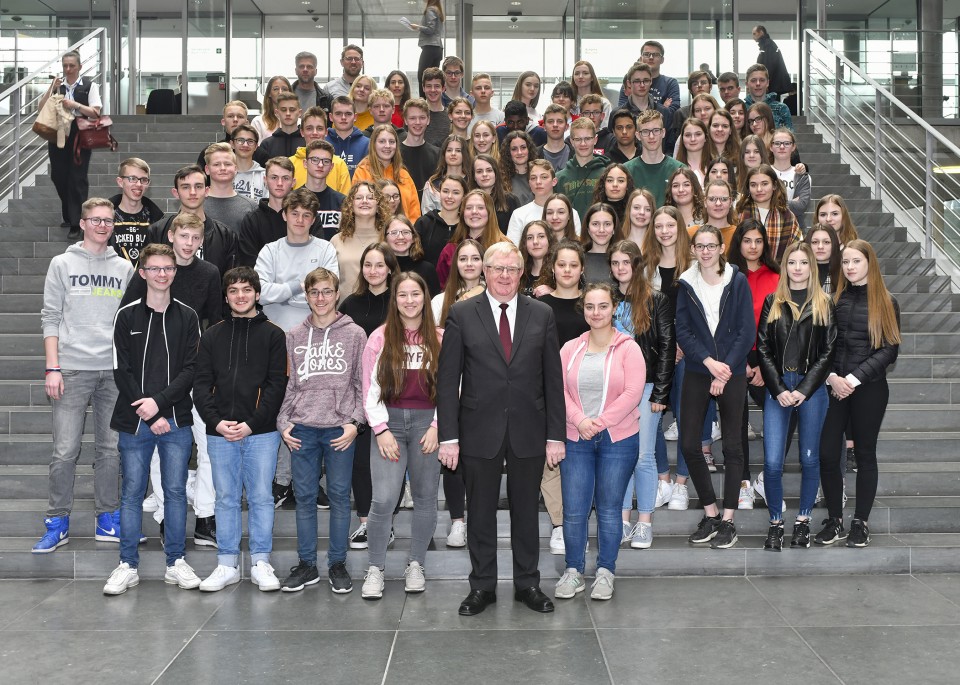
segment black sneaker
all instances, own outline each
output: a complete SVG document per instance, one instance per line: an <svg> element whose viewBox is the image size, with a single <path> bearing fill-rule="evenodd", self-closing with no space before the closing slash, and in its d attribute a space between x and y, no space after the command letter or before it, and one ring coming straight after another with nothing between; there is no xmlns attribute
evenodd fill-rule
<svg viewBox="0 0 960 685"><path fill-rule="evenodd" d="M793 548L809 548L811 544L809 520L799 520L794 523L790 547Z"/></svg>
<svg viewBox="0 0 960 685"><path fill-rule="evenodd" d="M869 529L866 523L859 519L854 518L851 523L850 532L846 544L849 547L866 547L870 541Z"/></svg>
<svg viewBox="0 0 960 685"><path fill-rule="evenodd" d="M727 549L733 547L738 540L736 530L733 521L725 520L720 522L716 535L711 543L711 548L716 549Z"/></svg>
<svg viewBox="0 0 960 685"><path fill-rule="evenodd" d="M783 522L771 524L769 527L767 536L763 546L765 550L778 552L782 551L784 532Z"/></svg>
<svg viewBox="0 0 960 685"><path fill-rule="evenodd" d="M318 510L330 510L330 502L328 497L322 486L318 486L317 506Z"/></svg>
<svg viewBox="0 0 960 685"><path fill-rule="evenodd" d="M352 580L348 573L344 562L338 562L329 568L329 581L333 592L339 594L343 594L351 592L353 588Z"/></svg>
<svg viewBox="0 0 960 685"><path fill-rule="evenodd" d="M821 545L827 545L832 544L847 537L842 521L835 518L828 518L823 521L824 527L814 538L814 543Z"/></svg>
<svg viewBox="0 0 960 685"><path fill-rule="evenodd" d="M280 508L286 501L294 496L292 485L281 485L274 481L272 485L272 491L275 509Z"/></svg>
<svg viewBox="0 0 960 685"><path fill-rule="evenodd" d="M216 532L216 521L214 516L208 517L197 517L194 537L194 542L196 546L200 546L217 547Z"/></svg>
<svg viewBox="0 0 960 685"><path fill-rule="evenodd" d="M368 549L368 545L367 526L366 522L361 522L359 526L349 537L349 545L350 549Z"/></svg>
<svg viewBox="0 0 960 685"><path fill-rule="evenodd" d="M721 520L719 513L716 517L712 517L704 516L699 523L697 529L688 539L689 542L696 544L709 542L717 535Z"/></svg>
<svg viewBox="0 0 960 685"><path fill-rule="evenodd" d="M282 592L295 592L303 590L305 586L317 584L320 578L316 564L309 564L301 560L296 567L291 568L290 574L283 582L281 588Z"/></svg>
<svg viewBox="0 0 960 685"><path fill-rule="evenodd" d="M164 526L164 523L162 520L159 525L159 539L162 549L165 549Z"/></svg>
<svg viewBox="0 0 960 685"><path fill-rule="evenodd" d="M846 450L846 472L857 472L858 469L856 456L855 453L855 448L849 446Z"/></svg>

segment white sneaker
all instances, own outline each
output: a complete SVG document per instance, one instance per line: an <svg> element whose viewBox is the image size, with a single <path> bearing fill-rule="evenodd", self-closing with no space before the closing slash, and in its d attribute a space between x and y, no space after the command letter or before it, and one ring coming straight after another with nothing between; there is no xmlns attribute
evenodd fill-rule
<svg viewBox="0 0 960 685"><path fill-rule="evenodd" d="M124 593L129 588L137 586L139 582L138 569L130 567L128 563L123 562L111 573L103 589L103 594L108 595L119 595Z"/></svg>
<svg viewBox="0 0 960 685"><path fill-rule="evenodd" d="M711 429L711 438L713 441L717 441L721 439L722 435L719 421L713 421Z"/></svg>
<svg viewBox="0 0 960 685"><path fill-rule="evenodd" d="M658 480L655 508L659 508L670 501L674 487L674 482L670 480Z"/></svg>
<svg viewBox="0 0 960 685"><path fill-rule="evenodd" d="M560 599L569 599L575 597L575 595L583 592L586 586L582 574L573 568L567 568L564 573L558 581L555 590L555 598Z"/></svg>
<svg viewBox="0 0 960 685"><path fill-rule="evenodd" d="M401 508L406 509L412 509L414 505L409 481L405 481L404 490L401 502Z"/></svg>
<svg viewBox="0 0 960 685"><path fill-rule="evenodd" d="M425 579L423 567L416 561L411 561L408 565L404 572L405 588L405 592L410 593L416 593L425 591Z"/></svg>
<svg viewBox="0 0 960 685"><path fill-rule="evenodd" d="M818 489L815 498L815 505L821 503L824 499L824 494L822 489L822 485L818 485Z"/></svg>
<svg viewBox="0 0 960 685"><path fill-rule="evenodd" d="M253 583L258 586L260 591L265 592L280 590L281 585L279 579L276 577L274 568L267 562L261 560L251 568L251 579Z"/></svg>
<svg viewBox="0 0 960 685"><path fill-rule="evenodd" d="M152 493L144 499L142 506L142 510L145 512L152 513L158 511L159 507L159 503L154 493Z"/></svg>
<svg viewBox="0 0 960 685"><path fill-rule="evenodd" d="M614 591L614 575L608 570L604 568L598 568L596 577L591 587L591 599L596 600L608 600L612 598Z"/></svg>
<svg viewBox="0 0 960 685"><path fill-rule="evenodd" d="M665 440L672 441L678 441L678 427L677 422L675 419L670 425L664 432L664 436Z"/></svg>
<svg viewBox="0 0 960 685"><path fill-rule="evenodd" d="M367 522L361 522L358 528L354 532L349 535L349 549L368 549Z"/></svg>
<svg viewBox="0 0 960 685"><path fill-rule="evenodd" d="M186 490L186 495L188 506L194 506L197 486L197 474L196 470L188 470L188 476L185 488Z"/></svg>
<svg viewBox="0 0 960 685"><path fill-rule="evenodd" d="M361 597L364 599L381 599L384 587L384 575L382 570L375 566L370 566L365 576L361 591Z"/></svg>
<svg viewBox="0 0 960 685"><path fill-rule="evenodd" d="M761 498L765 503L767 502L765 493L763 475L761 471L756 480L754 481L753 488L755 495ZM782 501L782 512L786 512L786 506L785 501Z"/></svg>
<svg viewBox="0 0 960 685"><path fill-rule="evenodd" d="M194 570L183 558L177 560L173 566L167 566L164 578L165 583L178 585L181 589L197 589L201 583L201 579L197 576Z"/></svg>
<svg viewBox="0 0 960 685"><path fill-rule="evenodd" d="M756 440L760 435L753 427L748 421L747 434L748 440Z"/></svg>
<svg viewBox="0 0 960 685"><path fill-rule="evenodd" d="M846 491L845 483L845 481L843 485L842 500L842 508L845 508L848 498Z"/></svg>
<svg viewBox="0 0 960 685"><path fill-rule="evenodd" d="M240 573L238 568L219 564L210 575L199 584L199 590L202 592L214 592L222 590L228 585L235 584L240 582Z"/></svg>
<svg viewBox="0 0 960 685"><path fill-rule="evenodd" d="M631 532L631 538L630 547L634 549L647 549L651 547L653 542L652 523L640 522L638 522Z"/></svg>
<svg viewBox="0 0 960 685"><path fill-rule="evenodd" d="M673 510L677 511L682 510L687 510L689 507L689 497L687 484L675 483L668 505L668 510Z"/></svg>
<svg viewBox="0 0 960 685"><path fill-rule="evenodd" d="M464 521L452 521L450 532L446 539L446 545L449 547L461 548L466 546L466 526Z"/></svg>
<svg viewBox="0 0 960 685"><path fill-rule="evenodd" d="M565 555L565 546L562 526L553 527L550 540L549 547L551 554L558 555Z"/></svg>
<svg viewBox="0 0 960 685"><path fill-rule="evenodd" d="M630 541L631 535L633 529L629 521L622 521L622 532L620 544Z"/></svg>
<svg viewBox="0 0 960 685"><path fill-rule="evenodd" d="M755 494L753 488L750 484L749 480L741 481L741 486L739 494L738 509L745 510L752 510L754 507Z"/></svg>

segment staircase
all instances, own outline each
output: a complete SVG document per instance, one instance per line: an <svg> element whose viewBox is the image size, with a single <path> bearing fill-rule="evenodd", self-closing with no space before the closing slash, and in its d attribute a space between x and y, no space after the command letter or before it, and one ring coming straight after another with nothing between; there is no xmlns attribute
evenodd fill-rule
<svg viewBox="0 0 960 685"><path fill-rule="evenodd" d="M617 575L775 575L960 572L960 337L960 295L953 293L949 279L936 273L934 261L921 258L919 244L911 242L860 181L801 119L796 119L799 149L812 174L814 199L835 191L846 199L860 234L875 246L887 284L900 302L904 335L899 361L890 376L891 396L879 442L880 479L877 500L870 522L873 543L866 549L829 548L768 554L761 549L768 519L764 505L737 515L740 544L725 552L690 547L685 540L700 518L695 499L687 512L658 511L654 517L655 545L647 551L622 550L618 562ZM59 202L48 176L43 176L0 216L0 578L106 578L118 562L118 546L93 541L92 421L88 421L77 475L70 544L48 555L32 555L29 550L42 533L50 452L50 408L44 393L42 344L39 315L44 278L50 259L66 248L65 229L60 228ZM121 143L118 152L95 151L90 168L91 196L112 196L119 191L115 182L117 162L129 156L141 156L151 165L153 182L149 194L161 208L173 212L177 206L169 191L175 170L194 161L201 147L219 138L217 117L115 116L114 135ZM445 548L449 517L441 510L435 541L427 561L430 578L465 578L470 569L467 551ZM289 503L276 515L273 562L279 573L296 564L295 513ZM162 578L164 559L152 515L144 515L144 532L150 539L141 549L141 578ZM388 575L395 577L405 565L412 513L403 510L396 518L397 543L388 553ZM563 572L563 558L546 552L551 527L546 513L541 513L541 574L554 579ZM216 566L215 549L194 549L189 540L194 526L192 508L188 516L188 560L203 577ZM796 442L784 478L789 517L800 489ZM499 516L500 576L510 575L509 518L504 510ZM347 559L351 574L357 579L368 566L365 552L352 552ZM750 442L752 473L762 470L762 440ZM319 511L321 537L327 532L328 513ZM592 570L596 541L592 541L588 570ZM757 410L750 419L755 427L763 424ZM847 492L855 498L855 484L848 478ZM814 513L815 525L826 514L822 508ZM249 556L243 556L244 575L249 574ZM722 474L715 474L715 487L720 489ZM667 443L672 460L676 443Z"/></svg>

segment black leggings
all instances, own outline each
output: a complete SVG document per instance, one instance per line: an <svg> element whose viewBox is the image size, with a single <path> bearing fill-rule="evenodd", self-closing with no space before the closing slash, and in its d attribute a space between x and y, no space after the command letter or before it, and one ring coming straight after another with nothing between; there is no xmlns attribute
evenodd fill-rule
<svg viewBox="0 0 960 685"><path fill-rule="evenodd" d="M843 476L840 465L845 455L843 436L847 432L847 437L855 442L858 469L856 475L856 502L854 517L864 521L868 520L876 496L878 477L876 450L878 436L889 398L888 382L884 379L861 384L846 399L840 400L831 395L821 436L820 457L821 481L830 517L842 519ZM852 429L847 430L848 420Z"/></svg>
<svg viewBox="0 0 960 685"><path fill-rule="evenodd" d="M371 439L372 429L368 426L365 431L356 436L352 476L352 487L355 506L358 516L364 518L368 516L372 499L372 486L370 464L371 452Z"/></svg>
<svg viewBox="0 0 960 685"><path fill-rule="evenodd" d="M700 447L700 435L708 404L712 397L709 392L712 379L710 375L695 372L688 369L685 375L681 391L681 413L679 430L681 449L702 507L706 507L717 502L710 474ZM722 394L716 398L720 415L724 461L723 508L736 510L738 506L740 485L743 468L743 453L741 437L747 382L745 374L733 376L727 383Z"/></svg>
<svg viewBox="0 0 960 685"><path fill-rule="evenodd" d="M742 480L750 482L751 478L751 474L749 462L750 456L750 451L747 427L749 420L749 400L753 399L754 402L762 411L764 406L765 398L767 391L765 386L753 386L748 383L746 387L746 393L744 399L744 404L743 415L741 423L741 441L743 456Z"/></svg>
<svg viewBox="0 0 960 685"><path fill-rule="evenodd" d="M419 59L417 75L417 87L419 91L419 95L422 99L424 95L422 88L423 74L426 69L430 67L435 67L439 68L443 55L443 48L439 46L423 46L421 49L421 54Z"/></svg>

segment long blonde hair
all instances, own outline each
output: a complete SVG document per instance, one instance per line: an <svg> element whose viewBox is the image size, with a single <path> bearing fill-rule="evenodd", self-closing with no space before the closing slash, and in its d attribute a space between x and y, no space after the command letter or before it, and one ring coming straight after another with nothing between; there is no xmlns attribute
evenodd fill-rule
<svg viewBox="0 0 960 685"><path fill-rule="evenodd" d="M806 243L798 242L790 245L786 250L782 258L780 271L781 276L774 294L767 320L773 322L780 319L784 304L791 309L794 321L799 320L801 314L808 306L812 308L813 321L815 325L825 325L829 322L831 305L830 298L819 285L816 259L811 246ZM798 307L791 296L787 264L791 255L801 251L809 260L810 270L803 304Z"/></svg>
<svg viewBox="0 0 960 685"><path fill-rule="evenodd" d="M656 273L663 254L663 248L656 237L655 224L657 216L665 213L677 223L677 240L674 248L676 265L674 282L677 282L681 274L688 269L693 260L690 238L685 225L684 219L677 208L670 206L662 206L655 210L651 219L650 226L644 236L642 251L646 263L645 272L647 279L652 281Z"/></svg>
<svg viewBox="0 0 960 685"><path fill-rule="evenodd" d="M901 338L899 325L891 296L885 285L874 249L866 240L856 239L844 245L844 250L853 249L864 255L868 263L867 282L868 331L873 349L881 348L884 344L900 344ZM837 302L845 289L851 285L842 268L834 297Z"/></svg>
<svg viewBox="0 0 960 685"><path fill-rule="evenodd" d="M389 166L392 172L393 179L399 183L401 172L405 167L404 166L400 149L400 143L399 138L392 124L387 123L375 126L371 134L370 141L370 151L366 158L369 165L370 171L374 179L379 179L385 176L386 168ZM374 148L377 138L383 134L388 134L393 136L396 142L395 151L389 165L385 165L378 156Z"/></svg>

